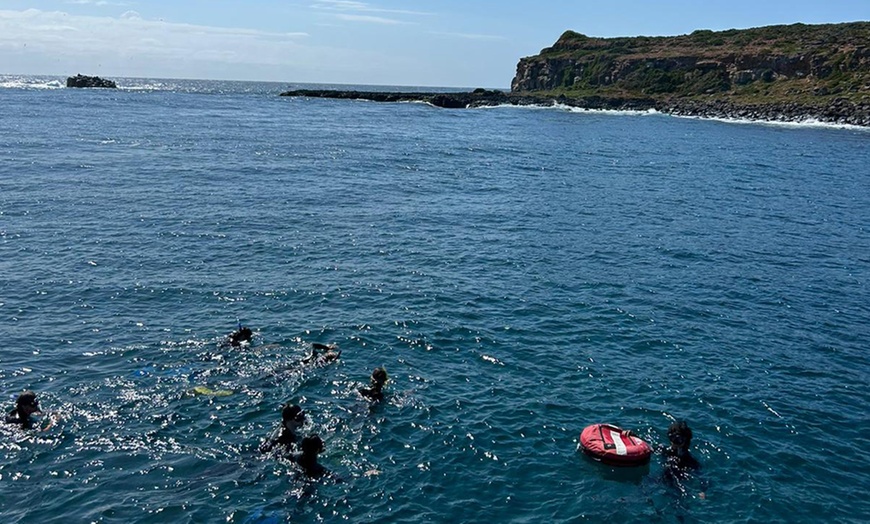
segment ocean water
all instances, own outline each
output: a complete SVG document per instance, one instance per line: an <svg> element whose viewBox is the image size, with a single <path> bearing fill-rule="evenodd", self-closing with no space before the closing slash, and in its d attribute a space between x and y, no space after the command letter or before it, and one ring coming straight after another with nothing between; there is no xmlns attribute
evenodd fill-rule
<svg viewBox="0 0 870 524"><path fill-rule="evenodd" d="M446 110L425 105L282 98L283 84L119 79L120 90L62 89L62 79L0 76L0 396L8 412L22 388L37 390L44 410L59 421L45 433L0 425L0 514L5 522L408 522L866 522L870 439L868 341L870 337L870 131L851 128L726 123L664 116L521 108ZM578 434L588 424L607 421L631 429L653 444L666 443L666 427L675 419L686 419L694 431L693 451L703 468L681 487L663 482L660 458L644 468L613 469L577 453ZM303 433L319 433L327 447L320 460L335 476L323 481L306 480L288 461L259 455L256 447L276 427L285 401L299 402L310 415ZM379 364L390 373L385 402L371 406L355 392ZM299 364L312 342L339 344L340 361L319 368ZM235 349L220 344L239 321L255 329L252 346ZM233 392L226 396L192 394L198 386Z"/></svg>

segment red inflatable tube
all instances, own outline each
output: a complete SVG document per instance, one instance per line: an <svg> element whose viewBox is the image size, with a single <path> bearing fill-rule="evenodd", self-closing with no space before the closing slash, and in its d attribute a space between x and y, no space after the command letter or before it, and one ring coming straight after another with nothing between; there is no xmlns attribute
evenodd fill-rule
<svg viewBox="0 0 870 524"><path fill-rule="evenodd" d="M584 452L593 458L609 465L620 466L639 466L648 463L652 452L651 448L646 442L635 436L623 436L621 428L607 424L594 424L585 428L580 435L580 446Z"/></svg>

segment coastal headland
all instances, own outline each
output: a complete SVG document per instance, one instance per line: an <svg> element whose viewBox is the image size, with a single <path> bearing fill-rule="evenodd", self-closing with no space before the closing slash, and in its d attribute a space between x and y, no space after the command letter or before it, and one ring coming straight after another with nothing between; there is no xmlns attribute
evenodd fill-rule
<svg viewBox="0 0 870 524"><path fill-rule="evenodd" d="M773 121L802 121L811 119L831 123L870 126L870 21L840 24L810 25L799 24L717 32L701 30L687 35L668 37L593 38L571 31L564 32L553 46L544 49L537 55L520 59L509 93L482 89L462 93L311 90L286 91L282 96L296 96L357 99L384 102L423 102L446 108L467 108L502 105L560 105L588 109L627 110L653 110L676 115Z"/></svg>

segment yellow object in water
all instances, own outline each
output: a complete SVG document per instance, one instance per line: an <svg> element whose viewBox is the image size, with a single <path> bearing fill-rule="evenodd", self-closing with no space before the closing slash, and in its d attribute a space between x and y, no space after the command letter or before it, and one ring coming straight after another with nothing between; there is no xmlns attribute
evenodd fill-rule
<svg viewBox="0 0 870 524"><path fill-rule="evenodd" d="M196 386L190 390L190 393L197 395L225 396L233 395L233 391L229 390L213 390L205 386Z"/></svg>

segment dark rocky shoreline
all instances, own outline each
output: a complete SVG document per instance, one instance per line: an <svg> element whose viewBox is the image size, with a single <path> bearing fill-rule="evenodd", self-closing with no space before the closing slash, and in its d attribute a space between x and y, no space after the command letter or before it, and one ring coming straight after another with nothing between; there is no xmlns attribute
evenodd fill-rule
<svg viewBox="0 0 870 524"><path fill-rule="evenodd" d="M444 108L471 108L504 105L529 106L550 106L558 104L578 108L596 110L632 110L639 111L654 110L671 115L710 118L736 119L777 122L799 122L811 120L834 124L843 124L870 127L870 102L857 104L845 99L836 99L826 104L811 105L796 103L740 104L721 100L704 101L697 99L656 100L651 98L626 98L595 96L575 98L563 96L555 97L532 93L508 93L492 90L477 89L471 92L446 93L424 92L384 92L348 90L296 90L284 92L280 96L363 100L379 102L421 102Z"/></svg>
<svg viewBox="0 0 870 524"><path fill-rule="evenodd" d="M510 93L494 90L477 89L471 92L385 92L349 90L298 90L283 92L280 96L297 97L307 97L364 100L379 102L421 102L444 108L466 108L489 107L504 105L531 106L550 106L556 104L562 104L590 109L635 110L644 110L654 108L655 100L641 98L637 99L617 98L596 96L577 99L547 96L535 93Z"/></svg>
<svg viewBox="0 0 870 524"><path fill-rule="evenodd" d="M668 114L706 118L719 118L775 122L801 122L811 120L833 124L870 127L870 102L854 103L845 99L836 99L827 104L810 105L793 102L786 102L762 104L737 104L719 100L704 102L696 100L679 100L666 103L660 110Z"/></svg>

